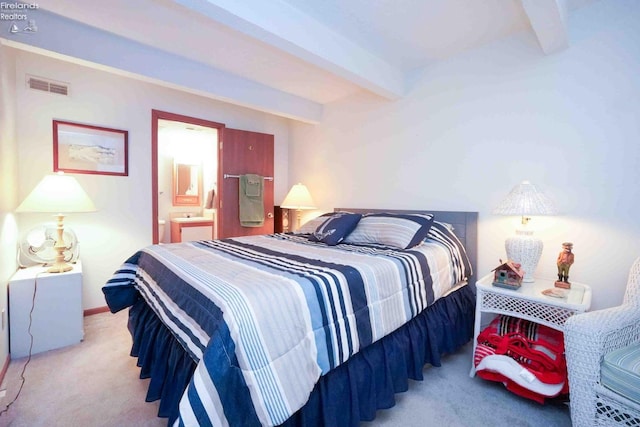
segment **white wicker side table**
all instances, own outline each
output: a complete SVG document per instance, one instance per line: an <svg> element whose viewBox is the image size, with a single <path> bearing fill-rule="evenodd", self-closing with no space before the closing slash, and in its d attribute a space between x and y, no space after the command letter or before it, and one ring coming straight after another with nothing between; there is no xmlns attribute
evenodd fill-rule
<svg viewBox="0 0 640 427"><path fill-rule="evenodd" d="M472 358L470 376L475 376L475 368L473 360L477 344L477 338L483 327L489 324L495 315L502 314L535 322L562 331L565 320L571 316L589 310L591 303L591 288L587 285L571 281L571 289L566 290L566 296L562 298L553 297L542 294L543 290L553 288L555 279L546 279L534 278L534 282L525 283L517 290L503 288L492 285L493 273L482 278L476 282L477 293Z"/></svg>

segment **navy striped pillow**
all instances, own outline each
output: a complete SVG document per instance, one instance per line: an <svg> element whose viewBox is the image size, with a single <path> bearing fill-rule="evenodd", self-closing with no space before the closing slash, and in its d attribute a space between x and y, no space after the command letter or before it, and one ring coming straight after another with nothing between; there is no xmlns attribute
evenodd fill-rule
<svg viewBox="0 0 640 427"><path fill-rule="evenodd" d="M450 253L452 258L455 278L458 283L465 280L473 274L471 263L464 247L458 238L454 233L453 228L450 224L438 221L434 221L427 235L427 241L431 240L439 243L446 247Z"/></svg>
<svg viewBox="0 0 640 427"><path fill-rule="evenodd" d="M421 243L427 236L429 230L433 222L433 214L411 214L389 213L373 213L364 215L357 225L355 229L344 239L344 243L357 244L378 244L403 249L408 249Z"/></svg>

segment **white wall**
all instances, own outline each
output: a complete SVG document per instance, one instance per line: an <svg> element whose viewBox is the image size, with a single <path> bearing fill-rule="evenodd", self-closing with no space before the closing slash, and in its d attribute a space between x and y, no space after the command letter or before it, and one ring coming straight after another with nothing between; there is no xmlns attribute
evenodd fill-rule
<svg viewBox="0 0 640 427"><path fill-rule="evenodd" d="M80 242L80 253L84 271L83 304L85 309L106 306L101 288L122 262L140 248L151 243L152 237L151 198L151 110L156 109L223 123L229 127L275 134L275 199L284 198L288 187L287 171L288 155L288 120L197 96L23 51L15 51L16 101L19 107L16 122L19 161L18 172L18 199L22 200L45 174L53 171L52 120L57 119L96 125L129 131L129 176L125 177L79 174L74 175L93 200L98 210L94 213L68 215L64 222L74 229ZM68 97L28 90L24 83L25 73L70 83L71 91ZM52 219L46 215L24 213L18 216L21 234L39 223Z"/></svg>
<svg viewBox="0 0 640 427"><path fill-rule="evenodd" d="M544 57L532 33L523 33L437 64L416 77L408 95L394 103L364 94L326 106L323 122L316 126L295 124L291 131L290 182L304 181L321 208L348 207L399 208L478 211L480 215L479 244L479 274L487 274L504 257L504 239L515 230L517 219L492 216L491 211L520 180L529 179L556 201L564 215L552 218L535 218L531 225L540 227L538 234L546 245L536 274L553 279L556 271L555 259L563 241L573 241L576 259L569 278L593 286L593 309L620 304L630 264L640 253L640 232L638 186L640 179L640 24L640 2L627 0L601 1L570 15L570 47L562 52Z"/></svg>
<svg viewBox="0 0 640 427"><path fill-rule="evenodd" d="M17 204L17 166L17 144L15 134L15 73L12 66L13 60L13 52L0 43L0 312L2 317L0 321L3 326L0 330L0 368L1 370L8 355L8 326L7 282L17 269L15 253L18 235L16 219L13 212Z"/></svg>

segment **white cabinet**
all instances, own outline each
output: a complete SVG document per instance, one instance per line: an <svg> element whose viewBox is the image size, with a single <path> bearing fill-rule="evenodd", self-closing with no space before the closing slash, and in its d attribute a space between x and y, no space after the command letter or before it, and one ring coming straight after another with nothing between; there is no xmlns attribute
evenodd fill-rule
<svg viewBox="0 0 640 427"><path fill-rule="evenodd" d="M171 220L171 242L174 243L198 240L211 240L213 237L214 220L202 217L191 217L189 218L175 218Z"/></svg>
<svg viewBox="0 0 640 427"><path fill-rule="evenodd" d="M12 277L9 283L9 320L10 352L12 359L29 355L30 344L29 325L33 341L31 354L37 353L77 343L83 339L82 281L82 266L79 260L70 272L58 273L46 273L48 267L36 266L18 270Z"/></svg>

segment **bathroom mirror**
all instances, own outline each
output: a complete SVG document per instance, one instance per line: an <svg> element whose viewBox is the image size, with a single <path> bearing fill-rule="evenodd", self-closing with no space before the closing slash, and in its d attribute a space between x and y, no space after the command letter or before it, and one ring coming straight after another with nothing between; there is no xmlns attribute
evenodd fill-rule
<svg viewBox="0 0 640 427"><path fill-rule="evenodd" d="M202 205L202 171L200 165L180 163L174 161L173 180L173 206L198 206Z"/></svg>

